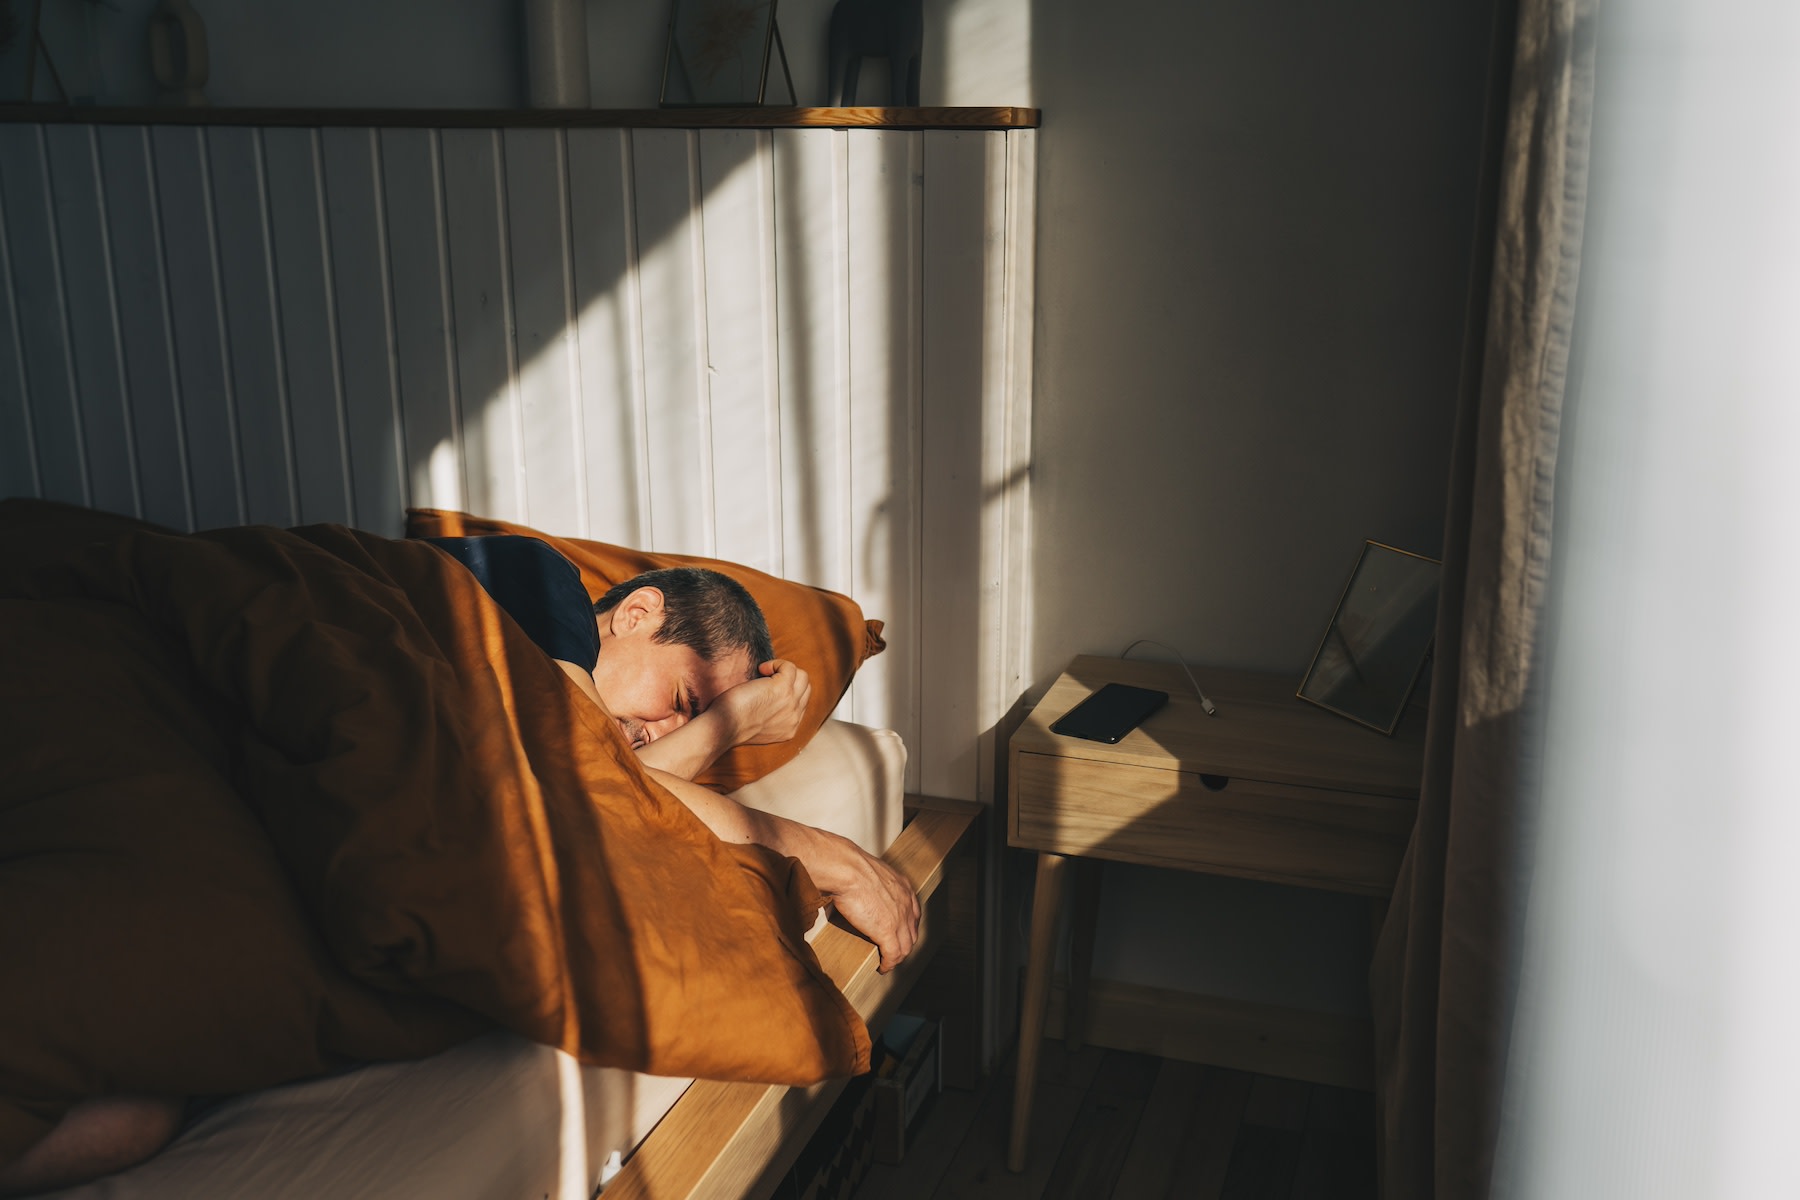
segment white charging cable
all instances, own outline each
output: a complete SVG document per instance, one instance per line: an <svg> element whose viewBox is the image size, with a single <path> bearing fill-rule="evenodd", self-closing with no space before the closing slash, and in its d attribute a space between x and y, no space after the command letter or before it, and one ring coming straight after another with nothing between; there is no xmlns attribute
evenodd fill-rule
<svg viewBox="0 0 1800 1200"><path fill-rule="evenodd" d="M1216 716L1217 711L1216 707L1203 691L1180 653L1167 645L1151 639L1139 639L1134 641L1118 656L1122 659L1127 658L1132 650L1140 645L1150 645L1164 650L1173 655L1180 664L1194 688L1203 709L1208 716Z"/></svg>

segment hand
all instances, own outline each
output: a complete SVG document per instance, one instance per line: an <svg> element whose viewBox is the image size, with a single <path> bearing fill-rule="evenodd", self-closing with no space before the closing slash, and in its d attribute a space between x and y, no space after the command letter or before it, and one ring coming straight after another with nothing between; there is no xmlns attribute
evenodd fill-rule
<svg viewBox="0 0 1800 1200"><path fill-rule="evenodd" d="M920 909L916 894L906 879L885 862L868 855L846 841L849 882L827 893L841 916L878 947L880 954L879 973L886 974L900 965L911 952L918 938Z"/></svg>
<svg viewBox="0 0 1800 1200"><path fill-rule="evenodd" d="M778 659L763 663L758 667L762 677L730 688L716 698L709 712L718 711L726 720L732 732L732 745L777 743L791 739L798 731L810 699L811 685L807 673L792 662Z"/></svg>
<svg viewBox="0 0 1800 1200"><path fill-rule="evenodd" d="M877 946L881 956L878 970L885 974L901 964L917 943L921 910L913 886L896 870L840 835L747 807L685 779L651 767L650 772L719 837L733 843L753 842L799 860L823 895L833 901L840 915Z"/></svg>

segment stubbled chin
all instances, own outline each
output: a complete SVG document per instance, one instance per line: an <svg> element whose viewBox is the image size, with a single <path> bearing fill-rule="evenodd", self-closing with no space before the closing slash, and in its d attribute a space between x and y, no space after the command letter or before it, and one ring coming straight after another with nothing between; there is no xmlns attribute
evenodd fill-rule
<svg viewBox="0 0 1800 1200"><path fill-rule="evenodd" d="M642 728L637 723L624 718L614 717L620 727L623 734L633 750L640 750L647 742L643 735Z"/></svg>

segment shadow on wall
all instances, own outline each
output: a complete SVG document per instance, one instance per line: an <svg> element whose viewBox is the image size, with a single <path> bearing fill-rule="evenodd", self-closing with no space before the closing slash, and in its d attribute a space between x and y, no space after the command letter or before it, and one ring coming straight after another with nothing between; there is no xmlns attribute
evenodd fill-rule
<svg viewBox="0 0 1800 1200"><path fill-rule="evenodd" d="M0 462L6 491L93 505L183 527L340 520L395 534L404 504L455 505L597 537L687 553L726 553L780 571L782 418L792 423L789 468L800 492L793 551L815 573L825 552L818 514L833 483L815 434L848 406L848 228L843 134L808 130L775 147L768 132L168 128L0 125L7 336L0 336L0 368L19 382L6 422L20 433ZM888 278L917 239L917 197L901 187L872 198L901 206L856 213L860 273ZM903 357L917 294L901 294L880 313L888 345L858 348ZM908 478L911 448L894 438L889 476ZM762 546L745 545L751 516L766 523ZM846 429L826 429L838 459L849 451Z"/></svg>

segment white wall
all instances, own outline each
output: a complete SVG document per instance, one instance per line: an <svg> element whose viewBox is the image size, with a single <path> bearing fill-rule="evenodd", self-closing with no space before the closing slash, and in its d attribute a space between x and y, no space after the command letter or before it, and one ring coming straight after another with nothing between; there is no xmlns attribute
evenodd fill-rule
<svg viewBox="0 0 1800 1200"><path fill-rule="evenodd" d="M1042 690L1075 653L1117 654L1134 637L1156 637L1195 662L1283 670L1298 683L1363 538L1438 553L1473 216L1489 5L1393 0L1180 4L1157 0L1036 0L1031 56L1040 107L1038 307L1033 480L1035 685ZM1345 1011L1362 1008L1367 919L1361 901L1109 867L1096 973L1143 983Z"/></svg>
<svg viewBox="0 0 1800 1200"><path fill-rule="evenodd" d="M204 93L216 106L502 107L515 105L521 92L517 0L232 0L196 0L209 42L210 77ZM43 0L46 39L70 93L106 104L148 104L156 93L145 42L149 19L159 0ZM54 98L47 78L40 69L36 94L40 100Z"/></svg>
<svg viewBox="0 0 1800 1200"><path fill-rule="evenodd" d="M237 107L512 107L522 95L519 0L193 0L206 25L212 67L206 94L213 105ZM1030 7L1015 0L927 0L928 30L920 99L930 105L1018 105L1030 103ZM155 92L144 45L148 18L158 0L113 0L106 6L83 0L45 0L46 32L70 91L109 104L144 105ZM599 108L653 108L658 101L669 12L668 0L586 0L592 105ZM776 12L801 104L824 104L826 29L833 0L786 0ZM865 104L887 102L886 66L872 61L863 71L857 98ZM787 103L777 67L772 62L769 100ZM39 79L38 97L53 97L47 77Z"/></svg>

